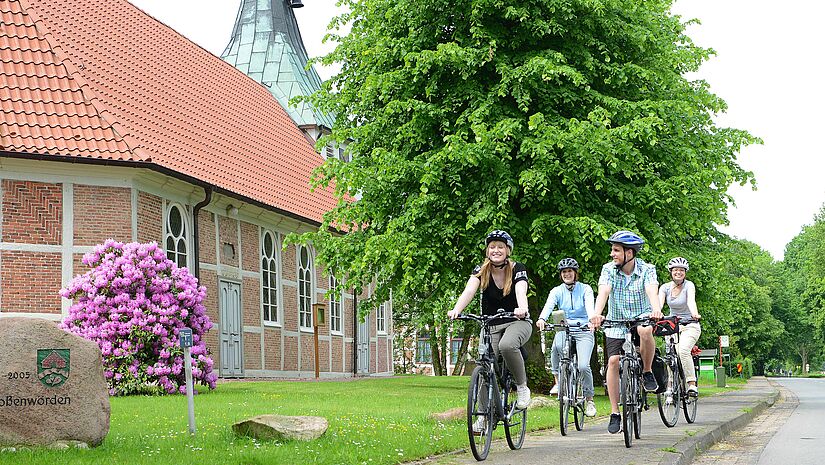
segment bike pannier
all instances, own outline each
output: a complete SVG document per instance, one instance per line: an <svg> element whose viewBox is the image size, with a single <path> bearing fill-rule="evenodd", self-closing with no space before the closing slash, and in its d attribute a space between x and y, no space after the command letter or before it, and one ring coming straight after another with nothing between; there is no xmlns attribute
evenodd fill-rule
<svg viewBox="0 0 825 465"><path fill-rule="evenodd" d="M678 317L673 316L663 318L656 322L653 326L653 332L654 336L666 336L674 334L679 332L679 328Z"/></svg>
<svg viewBox="0 0 825 465"><path fill-rule="evenodd" d="M656 351L656 355L654 357L652 365L652 371L656 380L658 384L658 389L656 390L656 394L665 392L667 390L668 376L668 372L667 372L664 359L659 355L657 347Z"/></svg>

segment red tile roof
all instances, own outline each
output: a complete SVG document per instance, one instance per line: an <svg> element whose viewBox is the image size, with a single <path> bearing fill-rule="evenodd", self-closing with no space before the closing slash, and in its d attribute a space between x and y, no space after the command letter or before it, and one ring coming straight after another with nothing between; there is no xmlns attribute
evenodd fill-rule
<svg viewBox="0 0 825 465"><path fill-rule="evenodd" d="M0 0L0 151L150 163L314 222L320 222L323 213L336 205L330 189L309 190L310 172L323 161L310 143L267 90L247 76L123 0Z"/></svg>

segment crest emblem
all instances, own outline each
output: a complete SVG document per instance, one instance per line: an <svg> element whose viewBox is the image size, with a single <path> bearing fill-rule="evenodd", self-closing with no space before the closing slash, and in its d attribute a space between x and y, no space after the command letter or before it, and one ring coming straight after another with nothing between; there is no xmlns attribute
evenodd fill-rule
<svg viewBox="0 0 825 465"><path fill-rule="evenodd" d="M38 377L42 384L47 387L57 387L63 384L67 380L70 370L70 349L37 349L37 371Z"/></svg>

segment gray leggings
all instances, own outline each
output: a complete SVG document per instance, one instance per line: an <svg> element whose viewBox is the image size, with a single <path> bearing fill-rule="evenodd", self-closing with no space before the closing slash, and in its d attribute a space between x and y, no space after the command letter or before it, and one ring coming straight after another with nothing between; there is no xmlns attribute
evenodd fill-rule
<svg viewBox="0 0 825 465"><path fill-rule="evenodd" d="M513 377L517 385L522 385L526 383L527 379L524 361L519 348L529 339L532 333L532 323L528 320L519 320L494 326L490 326L492 343L496 357L501 353L506 365Z"/></svg>

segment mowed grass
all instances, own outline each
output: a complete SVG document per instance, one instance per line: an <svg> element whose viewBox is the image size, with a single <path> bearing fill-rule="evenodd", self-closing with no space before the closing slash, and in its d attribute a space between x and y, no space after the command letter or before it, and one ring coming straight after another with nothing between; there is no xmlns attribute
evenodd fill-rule
<svg viewBox="0 0 825 465"><path fill-rule="evenodd" d="M468 377L404 376L400 377L327 382L304 382L274 381L221 383L216 390L195 396L197 434L192 438L188 433L186 396L137 396L111 399L111 425L109 434L101 446L87 450L53 450L20 448L15 451L0 452L0 464L277 464L392 464L467 447L467 429L465 419L443 423L427 418L431 413L466 406ZM326 417L330 425L325 435L315 442L261 442L235 436L231 430L232 423L260 414L315 415ZM532 409L528 416L528 429L547 428L558 423L558 408ZM599 413L607 412L606 399L599 399ZM495 434L503 438L503 429L500 425Z"/></svg>

